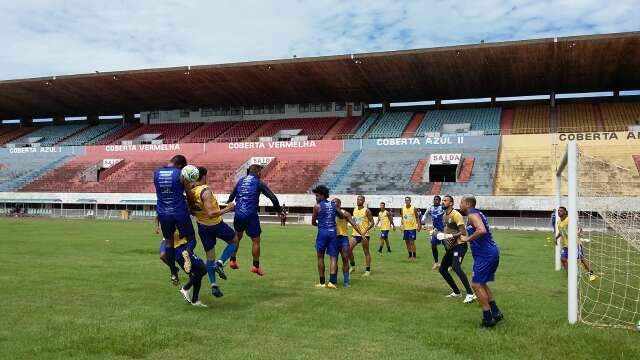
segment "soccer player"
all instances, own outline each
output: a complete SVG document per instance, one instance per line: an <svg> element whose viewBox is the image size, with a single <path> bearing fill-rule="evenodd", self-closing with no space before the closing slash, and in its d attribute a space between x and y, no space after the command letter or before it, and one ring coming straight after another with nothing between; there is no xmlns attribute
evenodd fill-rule
<svg viewBox="0 0 640 360"><path fill-rule="evenodd" d="M440 267L439 260L439 256L438 245L442 242L436 238L436 231L443 232L444 228L443 218L444 212L443 208L441 205L441 197L437 194L433 199L433 205L426 210L424 215L421 221L421 225L426 225L427 216L430 216L432 220L432 226L435 231L431 232L431 243L432 255L434 260L434 264L432 266L432 270L436 270Z"/></svg>
<svg viewBox="0 0 640 360"><path fill-rule="evenodd" d="M461 212L468 217L467 235L461 235L458 242L463 243L470 242L472 254L474 259L472 281L472 285L483 313L483 319L481 323L481 327L488 328L495 326L497 322L501 321L504 317L497 305L493 294L487 283L495 280L495 273L499 265L500 251L492 236L487 218L484 214L475 208L476 204L476 199L472 196L467 196L462 199L460 206Z"/></svg>
<svg viewBox="0 0 640 360"><path fill-rule="evenodd" d="M237 247L238 239L236 232L228 225L223 220L223 215L235 209L235 203L228 203L225 208L221 210L217 199L207 184L207 176L208 170L203 167L198 167L199 173L199 179L195 182L192 190L194 202L192 209L196 218L198 226L198 233L205 251L207 259L206 264L207 273L211 284L211 291L213 296L218 297L224 296L216 282L216 273L225 281L227 277L223 269L224 264L230 257ZM219 259L216 262L215 255L215 247L218 238L228 243Z"/></svg>
<svg viewBox="0 0 640 360"><path fill-rule="evenodd" d="M417 234L420 230L420 226L417 225L420 218L418 211L415 207L411 205L411 197L406 196L405 199L405 205L401 211L402 218L401 221L402 228L404 233L403 238L405 242L409 256L408 257L410 261L416 261L416 249L415 242Z"/></svg>
<svg viewBox="0 0 640 360"><path fill-rule="evenodd" d="M160 244L159 253L160 260L171 269L167 260L166 249L166 240L163 238ZM171 276L171 283L175 286L179 285L179 279L176 271L176 276ZM158 219L156 216L155 223L155 234L160 234L160 224ZM174 234L174 244L179 237L179 233L176 231Z"/></svg>
<svg viewBox="0 0 640 360"><path fill-rule="evenodd" d="M389 253L391 253L391 250L388 238L389 232L391 229L396 230L395 226L393 222L393 216L391 211L387 210L385 202L380 202L380 210L378 216L378 220L375 226L380 226L380 242L378 252L381 256L382 254L383 247L386 243L387 251Z"/></svg>
<svg viewBox="0 0 640 360"><path fill-rule="evenodd" d="M281 214L280 215L281 226L283 227L286 226L287 215L288 213L288 208L285 206L287 205L283 203L281 208L282 210Z"/></svg>
<svg viewBox="0 0 640 360"><path fill-rule="evenodd" d="M341 201L339 198L335 198L331 201L335 204L337 210L336 227L338 246L342 261L343 278L344 286L346 287L350 287L350 242L349 240L347 224L351 224L354 229L359 230L356 226L349 212L341 208Z"/></svg>
<svg viewBox="0 0 640 360"><path fill-rule="evenodd" d="M556 242L560 239L562 244L561 257L561 263L566 272L568 268L567 258L568 260L568 227L569 223L568 212L565 207L562 206L558 208L558 213L560 220L558 224L558 234L556 237ZM594 282L597 278L593 271L590 263L584 256L584 252L583 247L578 238L578 258L589 273L589 280Z"/></svg>
<svg viewBox="0 0 640 360"><path fill-rule="evenodd" d="M449 266L453 269L462 283L466 291L466 296L463 303L470 303L476 300L476 298L469 283L467 276L462 268L462 263L469 246L465 243L457 244L450 248L447 248L440 267L439 272L451 288L453 292L446 297L461 297L461 292L449 272ZM454 209L454 198L450 195L446 195L442 201L442 208L444 211L444 232L451 235L456 238L462 235L467 235L467 231L465 225L462 215L458 211Z"/></svg>
<svg viewBox="0 0 640 360"><path fill-rule="evenodd" d="M367 277L370 276L371 266L371 257L369 249L369 243L370 239L369 232L373 227L375 225L372 213L365 205L365 197L362 195L358 195L357 200L357 206L354 210L352 218L356 226L353 227L352 236L350 240L350 259L351 267L350 272L355 271L355 259L353 255L353 250L357 244L362 243L363 252L365 256L366 268L363 276Z"/></svg>
<svg viewBox="0 0 640 360"><path fill-rule="evenodd" d="M181 169L187 165L187 159L182 155L176 155L169 162L167 166L157 169L154 173L154 185L156 190L157 202L156 210L158 219L163 236L165 240L166 252L166 262L170 269L172 281L174 277L177 279L177 269L175 265L175 261L174 240L173 235L177 227L181 236L185 237L188 244L195 244L195 234L190 216L187 198L191 196L188 190L185 197L185 189L190 190L190 183L181 176ZM182 256L188 256L188 253Z"/></svg>
<svg viewBox="0 0 640 360"><path fill-rule="evenodd" d="M195 247L195 240L192 240L191 244L183 238L174 244L176 253L183 254L181 257L177 257L177 261L180 267L182 267L185 272L189 274L189 280L179 291L186 302L194 306L201 307L206 307L208 306L200 302L199 295L201 287L202 279L207 272L205 264L193 251ZM188 294L190 290L192 290L192 294Z"/></svg>
<svg viewBox="0 0 640 360"><path fill-rule="evenodd" d="M264 275L259 262L260 254L261 228L258 214L260 193L264 195L273 203L277 213L281 214L282 212L278 199L275 195L260 178L261 174L262 166L257 164L252 164L248 169L248 174L239 180L229 197L226 203L232 203L236 198L236 204L234 220L234 228L237 234L239 244L245 232L252 240L252 248L253 264L250 271L260 276ZM231 256L230 268L234 269L238 269L236 258L238 249Z"/></svg>

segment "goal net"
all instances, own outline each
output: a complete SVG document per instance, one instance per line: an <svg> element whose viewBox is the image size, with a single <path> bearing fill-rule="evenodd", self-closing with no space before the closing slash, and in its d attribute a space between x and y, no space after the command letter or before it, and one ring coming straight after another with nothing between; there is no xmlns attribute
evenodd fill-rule
<svg viewBox="0 0 640 360"><path fill-rule="evenodd" d="M607 327L630 328L635 329L640 319L640 209L637 196L628 196L636 191L640 185L638 170L625 168L605 159L597 158L581 152L576 143L570 143L564 158L558 169L557 178L560 186L557 186L559 205L568 207L569 213L569 254L568 258L569 322L574 323L578 321L589 325ZM578 259L580 253L584 255Z"/></svg>

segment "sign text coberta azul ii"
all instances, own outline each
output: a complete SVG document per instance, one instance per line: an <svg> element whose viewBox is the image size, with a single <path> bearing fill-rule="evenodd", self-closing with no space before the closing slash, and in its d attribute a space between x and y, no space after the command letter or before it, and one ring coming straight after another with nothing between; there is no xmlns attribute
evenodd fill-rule
<svg viewBox="0 0 640 360"><path fill-rule="evenodd" d="M131 145L110 145L105 147L105 151L110 152L117 152L140 151L171 151L180 150L180 144L141 144L139 145L133 144Z"/></svg>
<svg viewBox="0 0 640 360"><path fill-rule="evenodd" d="M258 149L273 148L277 149L292 148L311 148L316 147L316 141L279 141L277 142L260 142L238 143L229 143L228 145L231 150Z"/></svg>
<svg viewBox="0 0 640 360"><path fill-rule="evenodd" d="M376 146L392 146L415 145L437 145L460 144L464 144L464 136L445 136L443 137L437 137L415 138L401 138L379 139L376 140Z"/></svg>

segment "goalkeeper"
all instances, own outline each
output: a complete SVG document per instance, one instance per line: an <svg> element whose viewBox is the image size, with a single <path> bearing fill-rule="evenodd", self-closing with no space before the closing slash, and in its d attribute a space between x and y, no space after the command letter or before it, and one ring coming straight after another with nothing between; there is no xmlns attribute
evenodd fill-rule
<svg viewBox="0 0 640 360"><path fill-rule="evenodd" d="M472 290L466 274L462 268L462 263L469 246L465 243L460 244L458 240L461 235L467 235L465 224L462 215L458 211L453 208L454 200L451 195L445 195L442 202L442 207L444 211L444 233L434 230L438 239L443 241L446 251L441 264L439 271L442 276L449 285L453 291L448 297L457 298L462 296L460 290L449 272L450 266L457 275L465 288L467 294L463 302L465 303L471 303L477 299Z"/></svg>

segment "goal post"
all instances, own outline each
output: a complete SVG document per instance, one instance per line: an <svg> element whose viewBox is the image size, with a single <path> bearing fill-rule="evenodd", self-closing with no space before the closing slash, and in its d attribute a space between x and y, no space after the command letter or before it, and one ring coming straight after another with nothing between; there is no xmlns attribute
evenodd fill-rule
<svg viewBox="0 0 640 360"><path fill-rule="evenodd" d="M568 191L567 208L569 221L568 228L568 244L567 275L568 279L567 283L568 295L568 323L575 324L578 320L578 258L578 213L577 209L578 183L577 173L578 159L578 153L577 144L574 140L568 143L565 154L556 172L556 197L558 204L556 211L556 215L562 199L562 190L563 174L566 169L567 175L567 187ZM556 247L556 269L558 269L560 262L560 241ZM560 221L559 217L556 217L556 230Z"/></svg>
<svg viewBox="0 0 640 360"><path fill-rule="evenodd" d="M557 246L554 252L556 269L560 261L561 246L566 246L567 280L567 319L570 324L582 323L593 326L615 328L636 329L640 323L640 169L615 147L597 147L586 144L583 149L573 141L567 144L565 153L556 169L556 207L566 206L568 218L566 244ZM556 235L560 220L556 217Z"/></svg>

